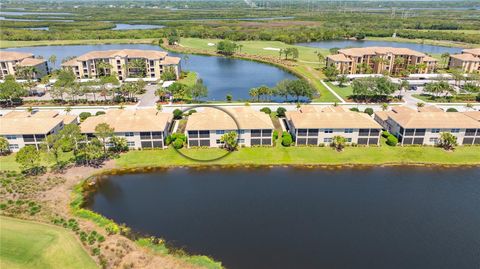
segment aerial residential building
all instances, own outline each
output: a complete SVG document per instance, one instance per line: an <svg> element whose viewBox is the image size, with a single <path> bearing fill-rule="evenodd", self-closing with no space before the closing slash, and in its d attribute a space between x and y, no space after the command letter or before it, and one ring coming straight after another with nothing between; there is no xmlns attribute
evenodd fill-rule
<svg viewBox="0 0 480 269"><path fill-rule="evenodd" d="M449 69L459 69L466 73L479 72L480 70L480 47L475 49L464 49L461 54L451 55L449 61L448 65Z"/></svg>
<svg viewBox="0 0 480 269"><path fill-rule="evenodd" d="M423 53L406 48L380 47L365 47L363 48L356 48L340 49L337 54L327 56L326 66L335 66L339 73L344 74L364 74L366 73L381 74L385 73L390 74L399 74L410 66L416 66L416 73L432 73L436 70L437 60Z"/></svg>
<svg viewBox="0 0 480 269"><path fill-rule="evenodd" d="M228 113L214 108L206 108L201 111L192 114L188 118L185 130L189 147L221 147L224 145L221 141L221 137L226 133L231 132L237 132L238 136L238 145L247 147L254 146L271 146L274 127L269 115L262 112L255 111L250 108L235 108L227 109Z"/></svg>
<svg viewBox="0 0 480 269"><path fill-rule="evenodd" d="M172 114L159 112L154 109L147 109L129 110L119 109L117 110L108 110L106 114L90 117L80 124L81 132L87 135L89 139L93 138L94 136L96 126L102 123L107 123L114 131L115 136L124 137L127 141L128 147L134 149L159 148L165 148L164 139L167 135L172 121Z"/></svg>
<svg viewBox="0 0 480 269"><path fill-rule="evenodd" d="M470 117L463 113L458 112L428 111L416 111L412 109L395 109L391 111L376 112L375 118L383 127L398 138L401 145L434 145L438 144L442 132L448 132L457 137L457 143L460 145L465 145L480 144L480 122Z"/></svg>
<svg viewBox="0 0 480 269"><path fill-rule="evenodd" d="M123 81L128 78L138 78L159 80L162 74L168 70L174 70L178 80L181 71L180 64L180 58L168 56L168 52L152 50L143 50L126 49L122 50L91 51L66 62L62 63L62 68L72 70L78 79L93 78L97 78L104 75L111 75L115 74L119 80Z"/></svg>
<svg viewBox="0 0 480 269"><path fill-rule="evenodd" d="M9 143L10 150L16 152L25 146L32 145L39 149L43 141L47 135L55 133L62 129L67 124L78 123L77 117L73 115L61 115L57 112L51 111L40 111L35 113L14 111L0 117L0 135L6 138Z"/></svg>
<svg viewBox="0 0 480 269"><path fill-rule="evenodd" d="M480 122L480 111L466 111L468 112L464 112L462 113L469 117L479 122Z"/></svg>
<svg viewBox="0 0 480 269"><path fill-rule="evenodd" d="M18 78L25 79L38 79L48 74L48 68L47 61L43 59L34 58L34 55L30 53L17 52L11 51L0 51L0 79L4 79L8 75L12 75ZM19 69L23 67L32 67L33 71L30 75L30 77L18 77L22 74L18 74Z"/></svg>
<svg viewBox="0 0 480 269"><path fill-rule="evenodd" d="M303 107L297 111L290 111L286 112L286 116L289 129L295 140L296 145L329 145L333 140L333 136L341 136L346 138L347 143L362 145L378 145L380 140L380 135L382 127L367 114L349 111L339 107L322 108L307 107Z"/></svg>

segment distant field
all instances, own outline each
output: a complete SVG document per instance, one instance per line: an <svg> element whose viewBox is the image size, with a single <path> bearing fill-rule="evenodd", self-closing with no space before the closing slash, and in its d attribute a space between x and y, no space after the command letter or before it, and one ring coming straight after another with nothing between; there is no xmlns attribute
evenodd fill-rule
<svg viewBox="0 0 480 269"><path fill-rule="evenodd" d="M107 39L99 40L93 39L95 40L53 40L31 41L12 41L0 40L0 48L21 47L37 46L60 45L73 45L94 44L126 44L124 43L133 44L149 44L153 42L158 42L158 39Z"/></svg>
<svg viewBox="0 0 480 269"><path fill-rule="evenodd" d="M25 269L29 268L42 269L67 269L89 269L98 268L93 260L91 259L71 232L62 228L49 225L0 216L0 268L11 269Z"/></svg>

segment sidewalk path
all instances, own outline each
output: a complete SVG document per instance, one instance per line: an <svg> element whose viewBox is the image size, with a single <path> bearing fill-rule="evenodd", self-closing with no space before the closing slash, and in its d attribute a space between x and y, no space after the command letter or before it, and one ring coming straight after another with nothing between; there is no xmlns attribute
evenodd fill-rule
<svg viewBox="0 0 480 269"><path fill-rule="evenodd" d="M159 97L155 96L156 86L152 85L148 85L147 87L146 85L146 91L144 95L140 97L140 99L137 105L139 107L155 107L156 101L157 103L158 98Z"/></svg>
<svg viewBox="0 0 480 269"><path fill-rule="evenodd" d="M333 95L341 101L341 103L348 103L345 100L332 89L322 80L319 81L333 94Z"/></svg>

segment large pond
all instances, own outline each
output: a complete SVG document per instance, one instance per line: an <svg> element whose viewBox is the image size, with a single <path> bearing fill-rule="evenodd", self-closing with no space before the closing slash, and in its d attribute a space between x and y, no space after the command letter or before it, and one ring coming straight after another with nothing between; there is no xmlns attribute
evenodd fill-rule
<svg viewBox="0 0 480 269"><path fill-rule="evenodd" d="M296 45L304 46L315 47L327 49L335 48L358 47L381 46L407 48L418 51L431 54L441 54L447 52L451 54L460 53L462 48L422 44L403 42L381 41L359 40L327 40L329 41L324 41L304 43L299 43Z"/></svg>
<svg viewBox="0 0 480 269"><path fill-rule="evenodd" d="M263 85L272 87L280 81L284 79L297 79L294 75L280 68L266 64L256 62L230 58L209 56L189 55L186 62L184 54L168 53L173 56L182 57L182 69L196 72L208 88L209 92L207 100L225 100L227 94L232 94L235 100L245 100L250 98L248 93L249 89ZM63 58L70 56L77 56L95 50L132 49L141 49L162 50L159 46L144 44L111 44L109 45L86 45L64 46L44 46L32 47L12 48L6 49L13 51L28 52L42 56L47 59L52 55L57 55L57 60L56 67L59 67ZM282 101L282 97L277 100Z"/></svg>
<svg viewBox="0 0 480 269"><path fill-rule="evenodd" d="M91 196L89 206L95 211L120 223L125 223L136 231L165 238L176 247L185 247L190 253L210 255L231 269L260 268L418 268L426 269L477 268L480 263L480 168L458 168L453 169L399 167L393 168L349 169L334 170L285 168L257 169L214 169L210 170L174 169L150 173L116 175L100 181L97 192Z"/></svg>

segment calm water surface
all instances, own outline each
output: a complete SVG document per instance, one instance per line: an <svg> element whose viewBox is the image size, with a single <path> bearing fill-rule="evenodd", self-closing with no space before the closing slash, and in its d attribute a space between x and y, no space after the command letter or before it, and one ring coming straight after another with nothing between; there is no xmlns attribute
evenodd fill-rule
<svg viewBox="0 0 480 269"><path fill-rule="evenodd" d="M208 100L225 100L227 94L232 94L235 100L245 99L250 99L248 92L250 88L266 85L270 87L274 86L280 81L284 79L296 79L295 76L277 67L261 63L250 61L221 57L193 55L188 55L188 60L181 63L184 70L190 70L196 72L203 80L209 91ZM56 69L60 66L62 59L71 56L77 56L93 50L136 49L162 50L159 46L144 44L112 44L110 45L85 45L63 46L43 46L33 47L11 48L6 50L13 51L28 52L42 56L47 59L53 54L57 56ZM185 54L169 53L169 55L181 57L185 60ZM283 101L283 98L278 98L279 101Z"/></svg>
<svg viewBox="0 0 480 269"><path fill-rule="evenodd" d="M125 223L137 231L165 238L178 247L184 247L191 253L211 255L229 268L418 268L426 269L480 268L480 168L450 169L410 168L385 168L332 170L283 168L261 169L225 169L211 170L175 169L152 173L129 174L112 176L99 185L99 190L91 197L90 208L120 223Z"/></svg>
<svg viewBox="0 0 480 269"><path fill-rule="evenodd" d="M323 48L327 49L334 48L359 47L380 46L384 46L406 48L426 53L435 54L441 54L447 52L451 54L460 53L462 48L440 46L432 45L420 44L404 42L379 41L359 40L361 41L353 40L331 40L327 41L323 41L304 43L299 43L296 45L305 46Z"/></svg>
<svg viewBox="0 0 480 269"><path fill-rule="evenodd" d="M163 28L166 26L158 25L152 25L134 24L116 24L116 27L111 30L134 30L154 29Z"/></svg>

